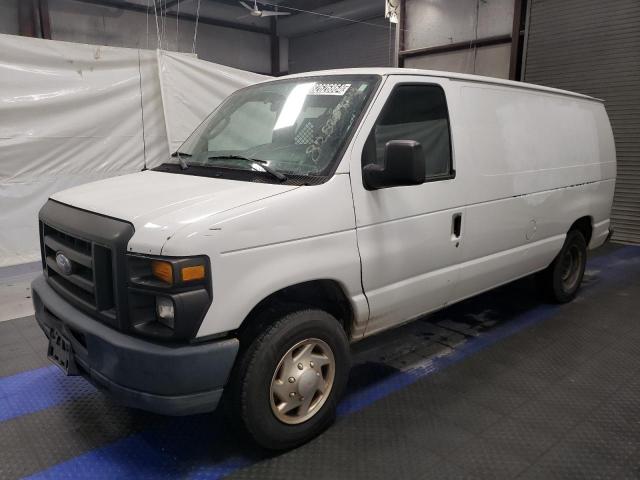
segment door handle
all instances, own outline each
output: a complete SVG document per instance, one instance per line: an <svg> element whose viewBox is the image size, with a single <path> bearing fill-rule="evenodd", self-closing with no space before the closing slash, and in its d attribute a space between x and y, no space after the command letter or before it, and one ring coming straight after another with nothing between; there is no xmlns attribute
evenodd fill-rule
<svg viewBox="0 0 640 480"><path fill-rule="evenodd" d="M456 247L458 247L461 234L462 220L462 213L455 213L452 217L452 225L451 240L456 242Z"/></svg>

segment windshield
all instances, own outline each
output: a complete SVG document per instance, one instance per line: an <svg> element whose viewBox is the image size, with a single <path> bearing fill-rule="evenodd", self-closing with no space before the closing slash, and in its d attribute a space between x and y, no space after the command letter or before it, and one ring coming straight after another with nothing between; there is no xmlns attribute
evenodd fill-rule
<svg viewBox="0 0 640 480"><path fill-rule="evenodd" d="M259 172L264 171L260 164L285 175L323 176L329 174L335 166L344 143L355 126L358 117L377 83L378 77L359 75L310 77L264 83L242 89L232 95L200 125L179 149L179 153L189 166L199 166L229 168Z"/></svg>

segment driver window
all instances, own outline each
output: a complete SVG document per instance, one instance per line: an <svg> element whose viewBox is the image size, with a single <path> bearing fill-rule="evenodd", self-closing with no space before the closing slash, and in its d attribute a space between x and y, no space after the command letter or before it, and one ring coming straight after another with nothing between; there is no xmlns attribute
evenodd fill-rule
<svg viewBox="0 0 640 480"><path fill-rule="evenodd" d="M367 143L363 157L366 163L374 163L383 164L386 142L393 140L413 140L421 143L426 165L426 175L428 179L433 178L448 177L452 172L449 120L446 101L443 89L435 85L399 85L392 92L372 131Z"/></svg>

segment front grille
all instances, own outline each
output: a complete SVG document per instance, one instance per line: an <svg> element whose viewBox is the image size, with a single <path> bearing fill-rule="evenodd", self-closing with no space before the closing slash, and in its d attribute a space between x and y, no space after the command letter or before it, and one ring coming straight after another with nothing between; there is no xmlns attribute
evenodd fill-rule
<svg viewBox="0 0 640 480"><path fill-rule="evenodd" d="M82 238L71 235L42 222L42 230L44 261L44 265L49 281L63 296L83 305L87 309L92 310L111 319L116 320L113 278L112 255L111 249ZM62 272L56 261L56 256L59 252L63 254L71 261L72 269L71 275Z"/></svg>
<svg viewBox="0 0 640 480"><path fill-rule="evenodd" d="M127 304L125 263L126 245L134 233L133 226L126 222L82 210L50 200L40 211L40 234L43 268L49 284L60 295L72 304L108 325L121 330L127 327ZM71 271L63 271L56 261L57 253L61 253L70 261Z"/></svg>

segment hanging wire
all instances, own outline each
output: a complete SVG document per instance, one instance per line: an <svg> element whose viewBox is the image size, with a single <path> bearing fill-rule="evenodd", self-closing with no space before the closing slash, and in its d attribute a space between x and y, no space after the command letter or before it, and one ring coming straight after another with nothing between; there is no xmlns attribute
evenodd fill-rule
<svg viewBox="0 0 640 480"><path fill-rule="evenodd" d="M378 28L382 28L387 29L387 26L364 21L361 21L345 17L327 14L296 8L284 5L280 5L260 0L261 4L279 8L281 9L321 16L327 18L335 19L360 24L367 25ZM407 31L404 28L403 31Z"/></svg>
<svg viewBox="0 0 640 480"><path fill-rule="evenodd" d="M168 25L168 15L167 0L164 0L164 11L163 32L163 43L167 46L164 48L168 49L169 47L169 43L167 39L169 26Z"/></svg>
<svg viewBox="0 0 640 480"><path fill-rule="evenodd" d="M388 61L388 65L389 67L393 66L391 62L392 62L392 24L389 20L389 25L388 46L388 54L389 56Z"/></svg>
<svg viewBox="0 0 640 480"><path fill-rule="evenodd" d="M163 18L162 11L162 0L158 0L159 20L159 26L160 44L162 44L163 36L163 26L162 22ZM155 2L155 0L154 0L154 4Z"/></svg>
<svg viewBox="0 0 640 480"><path fill-rule="evenodd" d="M180 4L180 0L177 0L176 22L176 51L179 51L179 22Z"/></svg>
<svg viewBox="0 0 640 480"><path fill-rule="evenodd" d="M146 9L146 48L149 49L149 11L150 9L149 4L149 0L147 0Z"/></svg>
<svg viewBox="0 0 640 480"><path fill-rule="evenodd" d="M192 48L192 54L195 54L196 50L196 45L198 29L199 17L200 8L201 0L198 0L196 13L196 17L194 33Z"/></svg>
<svg viewBox="0 0 640 480"><path fill-rule="evenodd" d="M156 4L156 0L153 0L154 12L155 21L156 25L157 41L157 49L162 49L162 43L160 33L160 29L158 19Z"/></svg>
<svg viewBox="0 0 640 480"><path fill-rule="evenodd" d="M143 167L142 171L147 170L147 163L146 140L145 128L144 113L144 106L142 92L142 76L141 57L141 53L138 48L138 54L139 82L140 102L141 120L143 143Z"/></svg>
<svg viewBox="0 0 640 480"><path fill-rule="evenodd" d="M166 0L160 0L160 8L161 30L161 34L162 42L165 46L166 45L166 41L165 43L166 37ZM164 4L164 8L163 7L163 2ZM163 10L164 10L164 14L163 15Z"/></svg>
<svg viewBox="0 0 640 480"><path fill-rule="evenodd" d="M480 0L477 0L476 5L476 11L475 34L475 40L474 44L473 61L473 71L474 75L476 73L476 69L477 51L478 50L477 46L478 36L479 16Z"/></svg>

